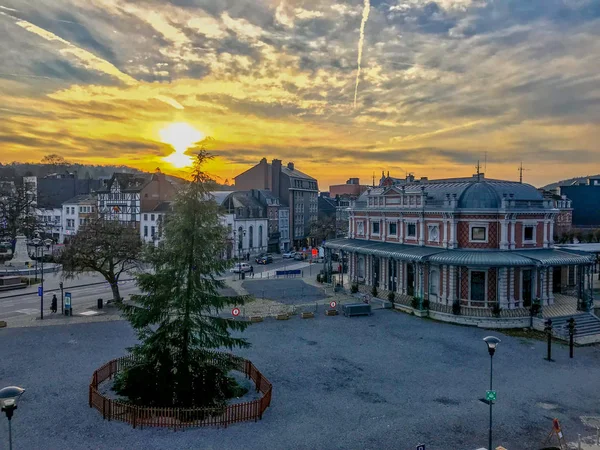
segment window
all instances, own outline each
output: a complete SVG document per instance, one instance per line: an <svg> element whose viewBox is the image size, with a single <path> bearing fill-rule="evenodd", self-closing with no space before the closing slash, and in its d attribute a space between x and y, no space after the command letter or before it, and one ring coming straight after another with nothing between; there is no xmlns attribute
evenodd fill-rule
<svg viewBox="0 0 600 450"><path fill-rule="evenodd" d="M151 226L151 236L154 237L155 235L155 226Z"/></svg>
<svg viewBox="0 0 600 450"><path fill-rule="evenodd" d="M79 224L80 226L83 225L84 221L84 219L80 218L79 220Z"/></svg>
<svg viewBox="0 0 600 450"><path fill-rule="evenodd" d="M483 226L472 226L471 228L470 239L471 241L482 242L486 242L487 240L487 227Z"/></svg>
<svg viewBox="0 0 600 450"><path fill-rule="evenodd" d="M358 221L360 222L356 222L357 228L357 233L359 236L363 236L364 234L364 222L362 221Z"/></svg>
<svg viewBox="0 0 600 450"><path fill-rule="evenodd" d="M485 290L486 272L480 271L472 271L470 274L471 278L470 287L470 300L475 301L485 301Z"/></svg>
<svg viewBox="0 0 600 450"><path fill-rule="evenodd" d="M148 219L148 214L144 214L144 221L147 221Z"/></svg>
<svg viewBox="0 0 600 450"><path fill-rule="evenodd" d="M259 248L262 248L263 246L263 227L261 224L259 227L259 231L258 240Z"/></svg>
<svg viewBox="0 0 600 450"><path fill-rule="evenodd" d="M416 238L416 224L414 223L408 223L407 226L407 237L410 238Z"/></svg>
<svg viewBox="0 0 600 450"><path fill-rule="evenodd" d="M396 235L397 233L397 224L395 223L389 223L389 235Z"/></svg>
<svg viewBox="0 0 600 450"><path fill-rule="evenodd" d="M430 273L430 285L429 294L437 296L438 295L439 287L440 275L438 270L436 269L432 269Z"/></svg>
<svg viewBox="0 0 600 450"><path fill-rule="evenodd" d="M155 221L155 215L153 214L151 214L151 221Z"/></svg>
<svg viewBox="0 0 600 450"><path fill-rule="evenodd" d="M523 231L523 241L526 242L534 242L535 240L535 227L532 225L527 225L529 226L524 226Z"/></svg>
<svg viewBox="0 0 600 450"><path fill-rule="evenodd" d="M144 237L147 237L148 235L148 226L144 226Z"/></svg>
<svg viewBox="0 0 600 450"><path fill-rule="evenodd" d="M432 242L439 242L439 227L436 223L436 225L428 225L429 237L429 241Z"/></svg>
<svg viewBox="0 0 600 450"><path fill-rule="evenodd" d="M379 235L380 231L380 224L377 220L377 222L372 222L372 234L374 234Z"/></svg>

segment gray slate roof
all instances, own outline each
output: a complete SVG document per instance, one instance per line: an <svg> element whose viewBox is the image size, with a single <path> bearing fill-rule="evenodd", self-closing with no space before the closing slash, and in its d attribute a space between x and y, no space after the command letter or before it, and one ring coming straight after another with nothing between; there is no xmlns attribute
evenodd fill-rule
<svg viewBox="0 0 600 450"><path fill-rule="evenodd" d="M535 266L542 265L547 266L589 264L593 262L595 258L593 254L568 250L546 249L511 251L489 250L475 250L471 251L459 249L451 250L440 248L415 246L402 244L378 242L356 239L336 239L325 242L326 248L392 258L407 261L425 261L437 264L448 264L460 266L474 266L497 267Z"/></svg>

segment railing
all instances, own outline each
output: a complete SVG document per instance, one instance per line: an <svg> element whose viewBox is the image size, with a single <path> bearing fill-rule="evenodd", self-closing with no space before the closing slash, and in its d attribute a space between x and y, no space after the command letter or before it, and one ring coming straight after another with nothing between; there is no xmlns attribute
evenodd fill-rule
<svg viewBox="0 0 600 450"><path fill-rule="evenodd" d="M137 361L131 356L122 357L108 362L94 372L89 388L89 406L98 410L105 420L118 420L131 424L133 428L146 426L178 429L207 426L227 426L233 423L262 419L262 414L270 405L272 393L272 385L249 360L228 355L236 365L235 369L243 373L254 382L257 391L263 394L261 398L248 402L228 405L223 408L188 408L166 407L150 407L138 406L111 399L100 393L98 389L99 385L105 381L113 378L115 374Z"/></svg>

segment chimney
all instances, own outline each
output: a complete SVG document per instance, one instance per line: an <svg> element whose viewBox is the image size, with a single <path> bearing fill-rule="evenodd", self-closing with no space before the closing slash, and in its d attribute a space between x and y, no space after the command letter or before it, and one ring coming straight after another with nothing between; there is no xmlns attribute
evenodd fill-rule
<svg viewBox="0 0 600 450"><path fill-rule="evenodd" d="M428 181L428 177L421 177L421 181Z"/></svg>
<svg viewBox="0 0 600 450"><path fill-rule="evenodd" d="M294 163L292 162L288 162L287 166L289 170L292 170L293 172L294 168Z"/></svg>
<svg viewBox="0 0 600 450"><path fill-rule="evenodd" d="M281 186L281 160L277 159L273 159L271 165L271 186L273 195L280 198L288 198L282 196L280 192Z"/></svg>
<svg viewBox="0 0 600 450"><path fill-rule="evenodd" d="M411 173L406 176L406 181L409 182L414 182L415 178L413 174Z"/></svg>

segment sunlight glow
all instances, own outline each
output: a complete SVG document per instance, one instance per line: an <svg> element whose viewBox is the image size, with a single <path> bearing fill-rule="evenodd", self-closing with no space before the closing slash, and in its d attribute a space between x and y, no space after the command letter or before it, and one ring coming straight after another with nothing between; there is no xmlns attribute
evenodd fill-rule
<svg viewBox="0 0 600 450"><path fill-rule="evenodd" d="M177 168L182 168L191 165L193 158L184 153L196 143L200 141L205 137L204 134L187 123L183 122L171 124L165 128L161 129L159 133L161 141L172 146L176 151L163 159Z"/></svg>

